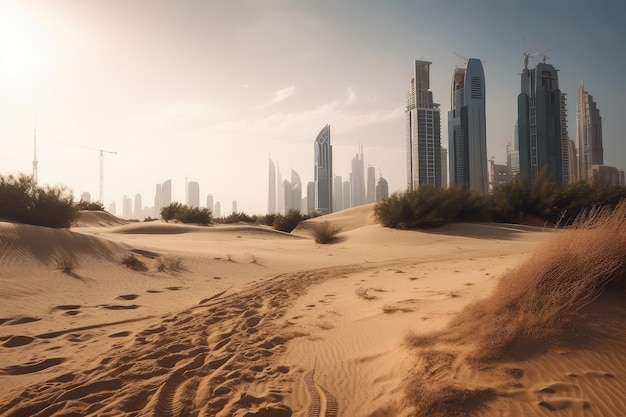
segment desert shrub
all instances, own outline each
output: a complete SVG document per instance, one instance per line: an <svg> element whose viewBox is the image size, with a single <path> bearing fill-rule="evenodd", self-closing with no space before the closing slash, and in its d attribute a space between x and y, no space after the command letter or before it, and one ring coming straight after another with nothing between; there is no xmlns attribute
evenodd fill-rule
<svg viewBox="0 0 626 417"><path fill-rule="evenodd" d="M167 222L176 218L177 215L181 210L183 206L181 203L177 202L173 202L167 206L161 208L160 212L161 218Z"/></svg>
<svg viewBox="0 0 626 417"><path fill-rule="evenodd" d="M315 240L316 243L325 244L330 243L336 239L338 234L342 231L341 227L332 224L327 221L322 222L318 222L312 223L306 225L306 229L310 231Z"/></svg>
<svg viewBox="0 0 626 417"><path fill-rule="evenodd" d="M79 210L98 211L105 211L104 205L100 202L99 201L93 202L89 202L82 200L81 200L76 204L76 208Z"/></svg>
<svg viewBox="0 0 626 417"><path fill-rule="evenodd" d="M66 253L60 253L55 256L54 260L56 264L58 270L63 272L69 274L74 271L77 263L75 258L73 255Z"/></svg>
<svg viewBox="0 0 626 417"><path fill-rule="evenodd" d="M273 226L275 220L278 215L275 213L272 213L261 216L258 217L258 223L261 224L269 226Z"/></svg>
<svg viewBox="0 0 626 417"><path fill-rule="evenodd" d="M144 265L135 255L131 253L132 254L124 255L121 260L121 261L124 266L131 269L139 269L143 267L144 267Z"/></svg>
<svg viewBox="0 0 626 417"><path fill-rule="evenodd" d="M211 212L208 208L190 207L183 205L175 215L175 219L183 223L193 223L198 224L207 225L211 223Z"/></svg>
<svg viewBox="0 0 626 417"><path fill-rule="evenodd" d="M256 219L244 212L234 212L229 215L220 219L221 223L229 224L240 223L256 223Z"/></svg>
<svg viewBox="0 0 626 417"><path fill-rule="evenodd" d="M177 271L181 268L183 260L179 257L157 257L155 260L156 264L156 268L158 272L163 272L167 270L172 271Z"/></svg>
<svg viewBox="0 0 626 417"><path fill-rule="evenodd" d="M69 228L77 216L78 211L74 204L72 195L62 187L39 187L31 177L22 174L18 176L0 176L0 218L35 225L58 228Z"/></svg>
<svg viewBox="0 0 626 417"><path fill-rule="evenodd" d="M292 210L294 209L288 211L285 215L277 214L274 220L273 227L277 230L289 233L294 230L299 223L308 218L307 216L301 214L299 210Z"/></svg>
<svg viewBox="0 0 626 417"><path fill-rule="evenodd" d="M460 187L438 188L428 185L423 185L417 190L395 193L388 198L377 202L374 208L375 216L383 226L402 229L425 228L431 228L458 221L487 220L486 201L483 197L475 195Z"/></svg>

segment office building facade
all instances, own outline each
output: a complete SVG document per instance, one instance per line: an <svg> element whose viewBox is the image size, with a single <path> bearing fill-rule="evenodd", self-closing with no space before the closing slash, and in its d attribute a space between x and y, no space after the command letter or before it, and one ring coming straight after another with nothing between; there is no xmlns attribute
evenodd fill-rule
<svg viewBox="0 0 626 417"><path fill-rule="evenodd" d="M320 214L328 214L332 212L332 185L333 180L332 161L332 150L330 129L330 125L326 125L320 132L317 137L314 144L314 171L315 193L315 211Z"/></svg>
<svg viewBox="0 0 626 417"><path fill-rule="evenodd" d="M434 103L432 93L429 88L429 76L431 62L414 60L414 76L411 80L410 87L407 97L405 113L406 143L407 189L412 190L417 190L421 184L429 184L436 187L441 187L441 142L440 133L441 125L439 104Z"/></svg>
<svg viewBox="0 0 626 417"><path fill-rule="evenodd" d="M486 146L485 84L484 72L480 59L470 58L467 63L465 68L456 68L454 72L451 91L451 110L448 114L448 125L449 145L448 149L449 159L450 186L460 186L476 194L485 195L489 192L488 164Z"/></svg>
<svg viewBox="0 0 626 417"><path fill-rule="evenodd" d="M590 180L591 169L593 165L604 165L603 153L602 132L602 121L599 110L593 98L584 88L582 80L579 86L576 111L576 134L578 157L578 170L579 180L584 181Z"/></svg>

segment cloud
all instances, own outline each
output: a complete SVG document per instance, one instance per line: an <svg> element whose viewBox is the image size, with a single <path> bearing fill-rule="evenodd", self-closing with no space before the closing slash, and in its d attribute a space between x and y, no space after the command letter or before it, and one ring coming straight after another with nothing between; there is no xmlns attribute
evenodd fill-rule
<svg viewBox="0 0 626 417"><path fill-rule="evenodd" d="M350 86L348 89L348 97L345 104L348 105L349 105L353 104L356 100L356 94L352 88Z"/></svg>
<svg viewBox="0 0 626 417"><path fill-rule="evenodd" d="M268 107L284 100L291 96L294 92L295 88L295 84L281 89L275 92L273 95L272 99L266 104L261 107L263 108Z"/></svg>

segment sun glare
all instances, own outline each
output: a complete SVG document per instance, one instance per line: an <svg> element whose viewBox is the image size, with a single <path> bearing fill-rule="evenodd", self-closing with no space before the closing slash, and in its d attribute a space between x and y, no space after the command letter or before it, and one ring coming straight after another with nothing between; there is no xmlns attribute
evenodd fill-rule
<svg viewBox="0 0 626 417"><path fill-rule="evenodd" d="M48 33L37 18L17 4L10 2L0 2L0 86L4 94L8 94L21 99L26 99L39 94L57 66L59 54L59 49L52 36Z"/></svg>

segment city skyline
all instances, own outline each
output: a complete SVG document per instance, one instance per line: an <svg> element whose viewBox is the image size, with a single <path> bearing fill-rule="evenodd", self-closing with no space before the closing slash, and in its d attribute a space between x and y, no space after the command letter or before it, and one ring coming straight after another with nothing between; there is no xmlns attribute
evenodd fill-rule
<svg viewBox="0 0 626 417"><path fill-rule="evenodd" d="M482 59L486 80L487 156L504 164L507 145L513 141L521 70L526 38L540 51L547 51L548 60L559 72L559 90L570 95L567 104L569 138L576 140L575 98L581 79L602 111L603 142L606 165L625 168L626 148L620 124L621 98L626 82L620 72L626 60L619 51L626 32L620 17L626 14L626 5L614 2L529 1L523 7L511 2L487 1L478 4L460 1L419 4L363 0L274 3L197 1L175 2L157 0L125 2L57 0L53 2L3 0L0 6L0 174L32 173L36 128L39 184L69 186L76 198L87 191L95 198L99 193L99 149L118 153L104 155L105 208L113 201L121 208L123 195L143 194L144 205L151 205L155 184L172 177L172 200L184 202L184 175L201 183L201 199L210 193L224 204L237 199L240 211L257 214L267 211L267 153L284 168L297 170L304 185L313 180L310 143L315 134L326 122L333 126L334 171L344 176L349 172L351 159L360 142L368 150L368 162L381 169L392 193L406 188L404 99L412 61L423 58L431 62L431 88L443 114L449 111L450 74L459 63L453 52ZM447 123L442 119L441 138L447 148ZM531 57L531 66L542 60L539 55Z"/></svg>

